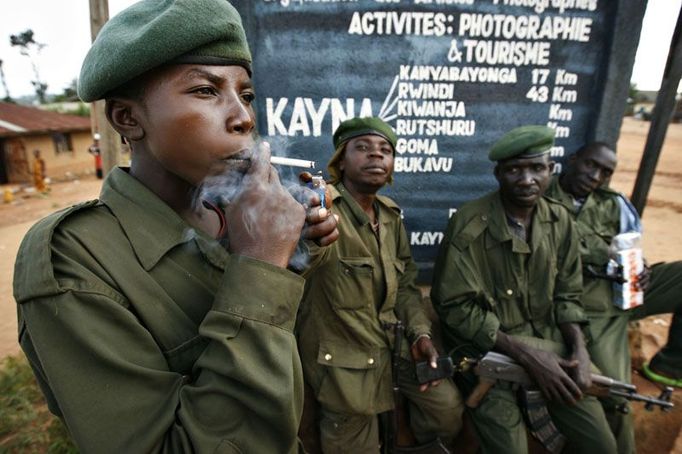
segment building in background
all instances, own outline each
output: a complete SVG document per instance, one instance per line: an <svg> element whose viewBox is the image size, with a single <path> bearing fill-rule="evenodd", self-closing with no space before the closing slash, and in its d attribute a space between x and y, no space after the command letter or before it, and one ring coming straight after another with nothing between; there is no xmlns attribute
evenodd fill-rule
<svg viewBox="0 0 682 454"><path fill-rule="evenodd" d="M64 179L71 175L93 173L92 155L87 151L92 142L90 118L64 114L13 104L0 102L0 184L10 183L14 184L29 183L33 180L31 166L33 150L41 150L41 156L45 160L47 177L54 180Z"/></svg>

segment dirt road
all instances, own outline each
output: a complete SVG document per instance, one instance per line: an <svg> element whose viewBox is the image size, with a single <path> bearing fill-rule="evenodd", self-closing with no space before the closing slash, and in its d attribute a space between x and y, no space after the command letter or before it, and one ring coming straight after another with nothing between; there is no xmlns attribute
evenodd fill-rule
<svg viewBox="0 0 682 454"><path fill-rule="evenodd" d="M0 260L0 358L18 352L16 312L15 303L12 296L12 281L14 261L22 238L31 226L39 219L53 212L80 202L96 198L101 188L101 181L92 176L86 179L53 184L51 194L43 196L32 193L27 194L17 193L14 202L10 204L0 204L0 252L3 256Z"/></svg>

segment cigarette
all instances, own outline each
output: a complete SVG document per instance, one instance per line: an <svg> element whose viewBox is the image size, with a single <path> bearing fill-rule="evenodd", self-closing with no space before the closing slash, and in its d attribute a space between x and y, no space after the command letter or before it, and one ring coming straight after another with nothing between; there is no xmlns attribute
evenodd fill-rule
<svg viewBox="0 0 682 454"><path fill-rule="evenodd" d="M284 165L297 167L308 168L315 168L315 162L307 160L275 156L271 156L270 161L273 164L280 165Z"/></svg>

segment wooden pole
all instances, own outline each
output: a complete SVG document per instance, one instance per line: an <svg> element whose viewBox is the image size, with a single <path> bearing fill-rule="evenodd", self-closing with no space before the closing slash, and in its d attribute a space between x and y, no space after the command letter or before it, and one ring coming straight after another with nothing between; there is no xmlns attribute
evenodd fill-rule
<svg viewBox="0 0 682 454"><path fill-rule="evenodd" d="M105 177L110 170L119 164L121 153L121 142L120 137L107 121L104 108L105 104L104 99L91 103L91 120L93 133L99 133L101 137L99 142L102 160L102 170ZM109 15L108 0L89 0L90 14L91 38L94 41L102 27L109 19Z"/></svg>
<svg viewBox="0 0 682 454"><path fill-rule="evenodd" d="M661 85L652 114L650 127L643 155L640 164L631 199L633 204L642 217L648 194L655 172L660 153L671 118L675 108L677 90L682 74L682 10L681 8L671 43L667 62Z"/></svg>

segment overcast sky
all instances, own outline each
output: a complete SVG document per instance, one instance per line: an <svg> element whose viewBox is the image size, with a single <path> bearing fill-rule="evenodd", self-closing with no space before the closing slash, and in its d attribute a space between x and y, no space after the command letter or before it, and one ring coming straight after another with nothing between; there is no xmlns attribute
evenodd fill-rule
<svg viewBox="0 0 682 454"><path fill-rule="evenodd" d="M0 54L10 94L15 97L34 93L30 81L33 75L29 59L20 55L18 49L10 46L9 35L18 33L30 28L34 31L36 41L47 44L40 55L38 63L41 78L48 83L48 93L61 93L79 73L81 63L90 45L89 8L87 0L0 0ZM671 38L682 0L649 0L632 79L640 90L655 90L659 88ZM109 0L110 16L115 14L136 0ZM0 98L5 96L4 89L0 86Z"/></svg>

